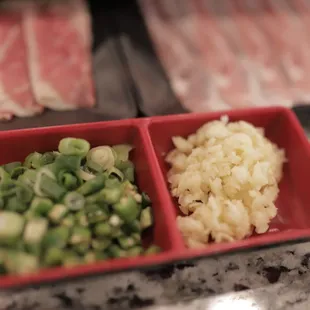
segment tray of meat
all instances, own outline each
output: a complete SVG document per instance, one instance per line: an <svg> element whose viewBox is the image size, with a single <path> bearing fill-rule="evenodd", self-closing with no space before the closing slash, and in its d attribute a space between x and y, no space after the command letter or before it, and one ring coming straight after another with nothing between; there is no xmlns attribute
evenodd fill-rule
<svg viewBox="0 0 310 310"><path fill-rule="evenodd" d="M309 36L309 24L310 2L306 0L230 0L196 0L190 1L138 0L157 54L163 65L171 82L172 88L182 104L190 111L197 112L264 106L277 105L292 107L298 102L309 103L309 84L308 79L310 64L308 55L310 47Z"/></svg>
<svg viewBox="0 0 310 310"><path fill-rule="evenodd" d="M82 0L72 0L61 3L57 1L47 6L34 5L27 1L20 8L20 2L15 4L18 9L0 10L0 36L2 44L0 67L0 121L11 119L15 116L20 117L29 117L42 113L45 108L58 111L73 110L80 108L89 108L94 106L95 100L92 72L91 50L92 46L91 19L86 2Z"/></svg>
<svg viewBox="0 0 310 310"><path fill-rule="evenodd" d="M290 242L298 242L309 240L310 234L308 203L310 196L307 180L310 174L310 148L306 137L294 113L287 108L272 107L197 114L189 114L18 130L0 132L0 142L2 149L0 156L0 288L49 283L66 279L131 269L157 267L165 264L212 255L220 255Z"/></svg>

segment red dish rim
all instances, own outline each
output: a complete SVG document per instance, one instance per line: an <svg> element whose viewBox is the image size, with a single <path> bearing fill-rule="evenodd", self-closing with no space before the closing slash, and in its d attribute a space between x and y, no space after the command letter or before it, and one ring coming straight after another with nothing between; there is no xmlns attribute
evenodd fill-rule
<svg viewBox="0 0 310 310"><path fill-rule="evenodd" d="M112 272L118 272L130 269L137 269L179 262L185 260L189 260L220 255L227 255L250 250L256 250L260 248L277 246L293 242L304 242L310 240L310 229L303 229L301 230L290 230L258 236L252 238L230 243L216 244L209 248L197 249L189 249L185 248L181 239L176 237L177 242L172 249L153 256L110 260L87 265L83 265L71 268L56 268L44 269L37 273L23 276L10 276L0 277L0 288L4 289L18 286L33 285L71 279L75 277L88 276ZM303 130L294 114L291 110L280 107L274 107L270 108L259 108L229 111L212 112L203 114L198 113L163 116L159 116L151 118L135 119L116 121L89 123L57 126L38 128L22 129L0 132L0 138L33 132L43 135L46 131L73 130L78 127L96 128L100 124L104 123L108 124L109 128L117 127L121 125L136 125L146 128L152 121L156 122L162 120L168 121L178 119L188 120L197 117L202 118L207 115L210 118L217 118L221 115L226 114L233 117L235 116L260 114L263 110L271 113L278 112L284 112L289 115L290 121L299 135L304 135L304 139L303 143L308 144L308 140L304 134ZM164 180L156 180L160 189L166 187ZM155 157L151 154L155 150L147 150L151 157ZM307 152L310 158L310 147ZM154 169L158 169L158 162L157 165Z"/></svg>
<svg viewBox="0 0 310 310"><path fill-rule="evenodd" d="M136 263L141 258L131 259L118 259L100 262L93 264L79 266L71 268L64 268L60 267L47 269L42 269L39 273L22 276L9 276L1 277L0 289L7 289L28 286L34 286L44 284L54 283L58 281L67 281L79 277L88 277L105 274L121 272L131 270L137 270L154 267L159 268L164 265L175 264L179 262L226 255L231 255L247 251L256 251L265 248L270 248L292 243L300 243L310 241L310 229L305 230L287 231L280 234L282 236L263 235L255 241L251 239L246 239L238 242L219 244L215 250L213 246L211 250L205 249L190 250L186 248L179 252L171 251L159 254L155 256L143 257L143 263ZM266 239L267 243L261 243Z"/></svg>

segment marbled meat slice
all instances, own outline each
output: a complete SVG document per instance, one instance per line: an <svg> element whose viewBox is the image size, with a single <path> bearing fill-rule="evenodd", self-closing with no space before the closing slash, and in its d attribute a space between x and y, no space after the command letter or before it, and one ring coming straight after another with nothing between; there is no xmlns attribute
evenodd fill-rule
<svg viewBox="0 0 310 310"><path fill-rule="evenodd" d="M310 101L310 82L308 78L310 74L309 44L307 37L308 33L305 31L305 27L296 16L290 6L285 0L281 1L275 0L264 0L264 1L268 10L281 28L281 33L278 33L278 36L282 36L283 40L285 43L287 50L284 60L284 67L291 83L291 88L295 101Z"/></svg>
<svg viewBox="0 0 310 310"><path fill-rule="evenodd" d="M211 104L210 106L207 70L202 66L201 55L199 49L197 49L198 38L195 33L195 29L191 29L191 20L187 20L184 26L185 14L181 14L180 11L186 12L188 9L182 0L181 3L165 1L141 0L139 3L152 39L154 44L155 49L166 71L171 83L172 88L184 107L191 111L201 111L213 109ZM177 7L175 11L173 4Z"/></svg>
<svg viewBox="0 0 310 310"><path fill-rule="evenodd" d="M23 37L22 26L22 15L15 13L6 14L2 13L0 16L0 40L1 44L0 49L0 120L8 120L15 116L22 117L27 117L42 112L43 108L35 102L30 83L27 65L26 49Z"/></svg>
<svg viewBox="0 0 310 310"><path fill-rule="evenodd" d="M229 2L233 18L240 35L241 42L244 49L254 67L254 71L257 73L262 93L265 98L268 105L274 105L272 104L290 106L292 103L292 97L289 91L289 85L287 80L284 75L277 58L278 56L270 45L266 36L257 24L254 17L246 13L244 0L233 0Z"/></svg>
<svg viewBox="0 0 310 310"><path fill-rule="evenodd" d="M43 11L37 7L32 7L26 12L24 20L24 28L25 38L27 45L29 70L31 75L31 81L35 97L39 104L54 110L69 110L84 107L91 107L95 104L94 91L91 68L91 26L89 13L83 0L74 0L62 4L58 3L52 4Z"/></svg>
<svg viewBox="0 0 310 310"><path fill-rule="evenodd" d="M235 52L225 36L219 24L218 17L210 11L210 2L205 0L196 0L192 2L195 7L198 21L197 24L197 31L200 36L199 42L206 65L207 70L211 73L213 79L217 87L221 98L226 103L232 108L238 108L250 106L250 97L249 82L247 78L247 73L245 69L241 64Z"/></svg>

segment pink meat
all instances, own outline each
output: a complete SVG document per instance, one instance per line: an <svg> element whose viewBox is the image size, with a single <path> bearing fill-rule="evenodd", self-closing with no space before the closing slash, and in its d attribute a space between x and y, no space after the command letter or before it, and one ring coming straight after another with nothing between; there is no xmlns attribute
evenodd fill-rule
<svg viewBox="0 0 310 310"><path fill-rule="evenodd" d="M306 15L310 13L310 4L308 0L293 0L292 2L294 7L296 7L298 12L302 15ZM310 24L310 21L309 22Z"/></svg>
<svg viewBox="0 0 310 310"><path fill-rule="evenodd" d="M304 29L307 33L307 42L309 42L310 38L310 32L309 34L310 28L310 5L309 1L299 0L295 0L293 1L292 2L293 8L296 10L297 16L300 20Z"/></svg>
<svg viewBox="0 0 310 310"><path fill-rule="evenodd" d="M266 99L268 104L291 105L292 99L288 90L288 83L282 73L277 59L277 55L269 45L267 38L255 22L255 19L245 12L244 8L245 0L233 0L226 3L230 6L231 13L239 33L242 46L244 50L254 65L254 69L258 76L263 95Z"/></svg>
<svg viewBox="0 0 310 310"><path fill-rule="evenodd" d="M291 6L293 10L294 8L298 18L299 18L303 28L306 32L307 33L306 38L309 43L310 36L309 32L310 28L310 2L306 0L295 0L291 2Z"/></svg>
<svg viewBox="0 0 310 310"><path fill-rule="evenodd" d="M310 59L308 55L310 45L307 37L308 35L303 25L293 12L291 8L285 0L281 1L273 0L266 0L269 10L276 16L283 26L282 33L286 32L284 36L289 43L287 43L290 52L293 56L291 58L294 62L290 64L290 60L284 64L292 85L292 89L295 101L308 101L310 98L310 82L308 77L310 76Z"/></svg>
<svg viewBox="0 0 310 310"><path fill-rule="evenodd" d="M24 28L25 38L27 45L29 70L31 75L31 81L35 97L38 103L43 106L56 110L66 110L75 109L81 107L92 107L95 103L91 71L91 29L89 13L83 0L74 0L64 4L56 4L51 6L45 11L41 11L37 8L32 8L28 10L24 19Z"/></svg>
<svg viewBox="0 0 310 310"><path fill-rule="evenodd" d="M177 2L142 0L140 4L143 14L157 53L166 71L171 83L173 90L184 106L191 111L201 111L213 109L213 105L209 99L208 86L208 81L206 71L201 62L201 53L196 49L198 38L195 34L194 29L191 29L191 21L188 20L183 24L185 16L179 13L181 9L185 15L187 8L181 5L186 5L182 0L179 7Z"/></svg>
<svg viewBox="0 0 310 310"><path fill-rule="evenodd" d="M42 107L35 102L32 92L28 74L28 70L26 62L26 50L23 38L22 29L22 19L21 15L11 13L7 15L3 14L0 15L0 40L1 44L0 51L0 120L10 120L13 116L26 117L39 113L43 110Z"/></svg>
<svg viewBox="0 0 310 310"><path fill-rule="evenodd" d="M289 1L289 5L290 3L292 7L292 9L295 9L295 13L297 13L296 17L299 19L302 31L304 35L303 39L299 43L299 45L302 50L304 57L309 62L310 42L310 5L309 1L301 0L295 0L293 1ZM309 102L310 98L310 89L308 86L308 91L306 96L305 97L307 98L302 98L304 102ZM305 87L307 86L306 84Z"/></svg>
<svg viewBox="0 0 310 310"><path fill-rule="evenodd" d="M269 38L271 44L279 58L285 74L290 84L290 90L293 100L301 100L307 95L309 87L307 77L307 72L309 72L309 63L305 56L305 52L300 46L302 39L302 35L294 25L291 20L291 17L283 10L278 9L273 5L279 5L277 3L269 0L256 1L252 0L251 5L256 5L262 10L261 14L257 14L257 20L261 28ZM249 0L245 2L250 2Z"/></svg>
<svg viewBox="0 0 310 310"><path fill-rule="evenodd" d="M231 1L221 0L208 0L208 9L214 13L217 21L223 32L225 38L231 47L233 52L236 56L238 64L242 70L247 82L247 93L244 94L248 105L253 106L262 105L266 105L267 102L262 93L260 79L254 64L251 60L247 51L244 45L246 40L243 35L238 26L240 20L236 20L234 14L234 7Z"/></svg>
<svg viewBox="0 0 310 310"><path fill-rule="evenodd" d="M203 53L205 62L208 69L214 78L216 86L218 87L221 98L232 108L247 107L250 103L249 89L245 70L244 70L228 42L224 36L216 18L210 11L205 0L196 0L192 2L195 5L198 22L197 23L197 32L199 33L200 37L199 43Z"/></svg>
<svg viewBox="0 0 310 310"><path fill-rule="evenodd" d="M197 41L199 38L196 33L194 25L192 21L192 16L190 10L189 2L185 1L173 0L169 1L163 0L157 0L155 1L149 2L148 6L152 11L154 16L156 15L159 23L170 30L174 35L178 37L178 42L181 42L183 46L183 50L187 52L187 57L190 56L193 58L197 57L201 57L200 52L196 45ZM169 35L165 37L169 39Z"/></svg>

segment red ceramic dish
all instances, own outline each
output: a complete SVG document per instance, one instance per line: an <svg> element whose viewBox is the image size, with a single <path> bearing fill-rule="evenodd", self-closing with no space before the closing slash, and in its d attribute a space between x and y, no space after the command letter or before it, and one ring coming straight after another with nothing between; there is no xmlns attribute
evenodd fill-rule
<svg viewBox="0 0 310 310"><path fill-rule="evenodd" d="M148 193L152 200L155 219L155 227L152 238L154 243L158 245L163 249L162 253L152 256L112 260L70 268L54 268L42 270L35 274L20 276L8 276L0 277L0 288L6 288L24 285L55 281L73 277L159 265L181 260L185 260L222 253L268 246L285 242L306 240L310 239L310 214L309 209L310 193L307 183L310 176L310 148L302 128L293 112L284 108L276 107L241 110L203 114L188 114L129 120L72 125L0 132L0 143L1 147L0 164L24 159L30 152L55 150L60 139L64 137L74 137L85 138L94 146L106 144L130 143L134 145L133 160L136 166L137 181L140 189ZM164 156L172 147L171 137L175 135L185 136L195 131L206 122L217 119L223 114L227 114L231 121L244 120L261 127L265 128L267 137L285 149L289 162L285 166L283 179L280 185L280 194L276 204L279 210L278 216L272 223L270 232L233 243L213 244L204 249L190 250L185 247L181 236L176 225L177 208L169 193L165 178L166 173L169 167L164 163Z"/></svg>

